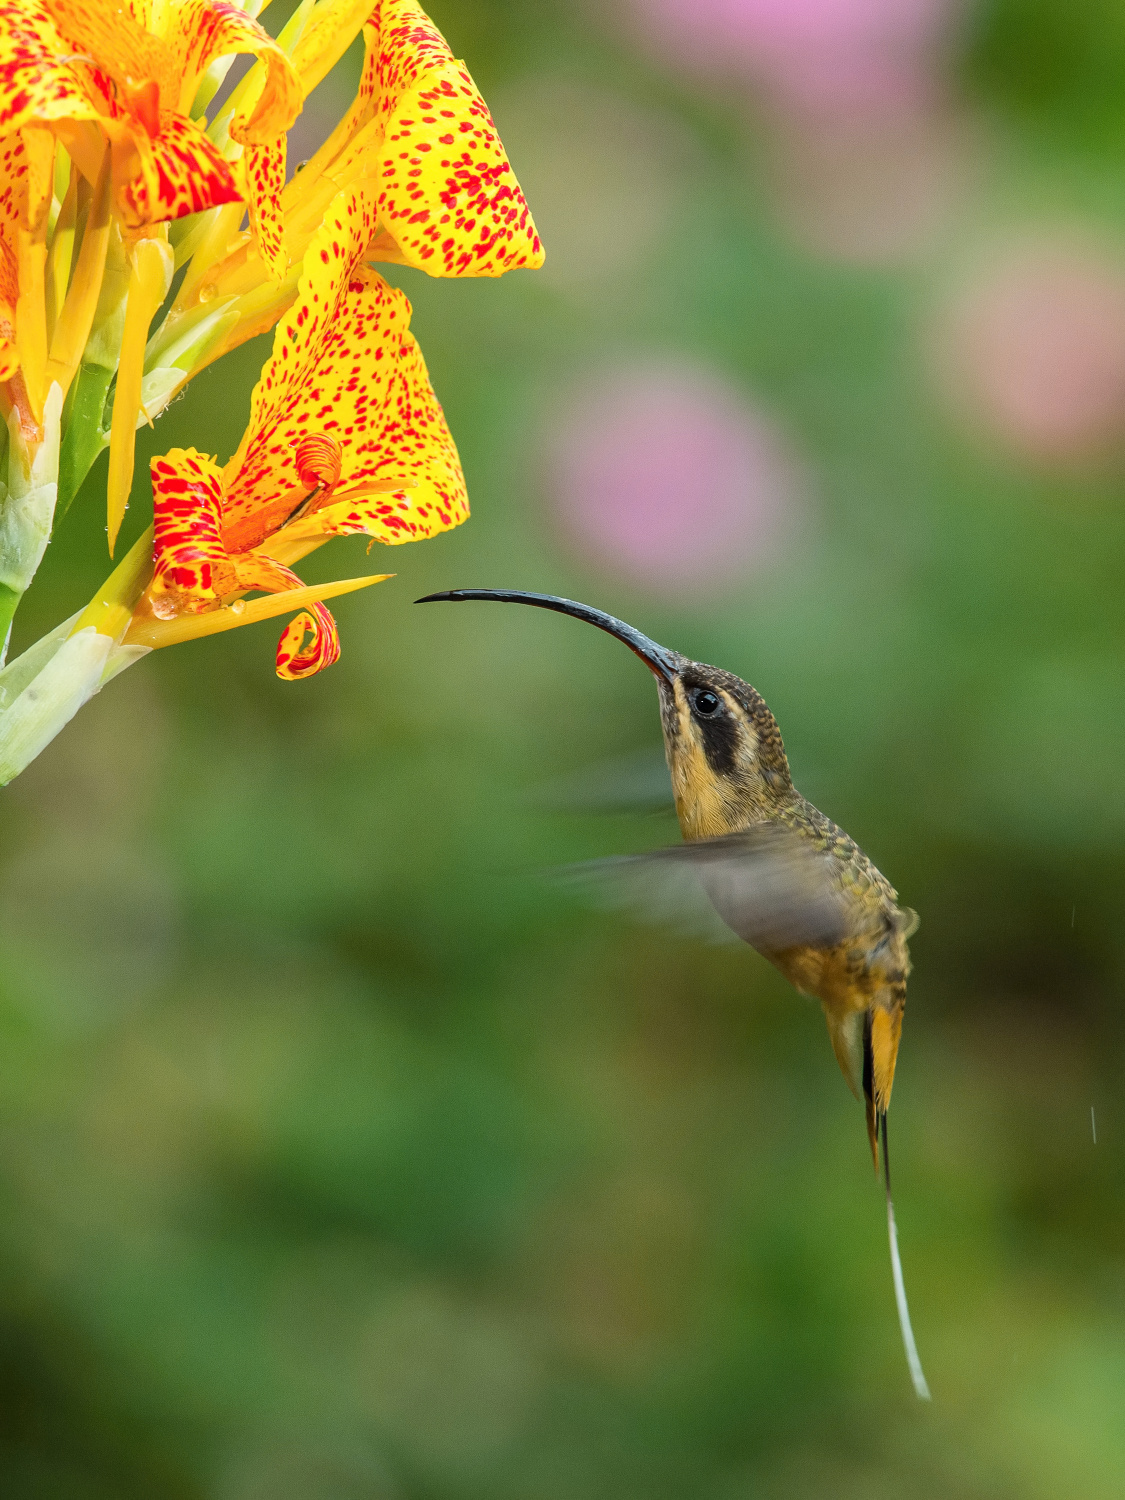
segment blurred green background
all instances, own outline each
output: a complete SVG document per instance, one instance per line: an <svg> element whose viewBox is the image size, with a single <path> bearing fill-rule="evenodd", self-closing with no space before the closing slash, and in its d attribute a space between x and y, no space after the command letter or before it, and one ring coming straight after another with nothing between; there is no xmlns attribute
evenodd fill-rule
<svg viewBox="0 0 1125 1500"><path fill-rule="evenodd" d="M0 1489L14 1500L787 1500L791 1497L1100 1500L1125 1494L1125 1112L1122 1107L1125 754L1125 21L1105 0L1009 0L957 8L915 0L593 4L435 0L431 10L489 100L548 247L545 271L459 284L396 271L465 464L475 515L455 534L366 559L361 541L331 543L302 567L310 580L391 567L395 580L337 603L342 661L305 684L273 677L276 622L155 654L110 686L0 798ZM592 909L538 877L553 864L674 841L676 823L658 794L659 729L652 681L621 646L571 620L499 606L412 608L420 593L459 585L544 588L609 608L667 644L753 680L779 716L798 786L856 836L922 916L892 1119L899 1235L932 1407L912 1397L895 1319L880 1189L819 1014L749 950L711 948ZM146 456L178 443L230 455L268 340L210 369L142 441L127 544L144 524ZM104 576L104 458L66 520L16 624L15 651L79 606ZM351 97L355 50L306 109L312 144ZM658 396L686 420L645 429Z"/></svg>

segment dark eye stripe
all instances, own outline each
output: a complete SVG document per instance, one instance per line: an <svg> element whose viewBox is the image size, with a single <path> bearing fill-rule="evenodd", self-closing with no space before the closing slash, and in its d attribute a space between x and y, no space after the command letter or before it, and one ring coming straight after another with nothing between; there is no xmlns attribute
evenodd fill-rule
<svg viewBox="0 0 1125 1500"><path fill-rule="evenodd" d="M740 740L740 727L728 712L697 720L702 734L704 754L711 769L717 774L730 773L735 768Z"/></svg>

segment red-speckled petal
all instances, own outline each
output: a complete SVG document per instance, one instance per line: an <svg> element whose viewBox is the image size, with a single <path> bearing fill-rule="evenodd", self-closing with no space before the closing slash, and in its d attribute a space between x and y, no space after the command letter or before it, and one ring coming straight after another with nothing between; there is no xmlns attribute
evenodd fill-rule
<svg viewBox="0 0 1125 1500"><path fill-rule="evenodd" d="M294 523L287 533L292 539L301 535L366 533L387 545L427 538L463 522L470 513L461 464L441 408L432 389L421 352L409 332L404 336L394 377L375 440L366 444L364 457L350 466L347 481L340 483L333 502Z"/></svg>
<svg viewBox="0 0 1125 1500"><path fill-rule="evenodd" d="M232 167L197 124L186 117L162 110L159 135L151 140L146 132L123 129L119 121L111 131L115 198L123 223L132 228L177 218L241 199L244 195Z"/></svg>
<svg viewBox="0 0 1125 1500"><path fill-rule="evenodd" d="M276 657L276 673L282 680L295 680L312 675L334 664L339 659L340 649L338 633L334 618L324 605L317 603L309 610L298 613L287 627L279 640Z"/></svg>
<svg viewBox="0 0 1125 1500"><path fill-rule="evenodd" d="M429 73L439 71L454 60L451 49L440 31L415 0L381 0L373 8L365 36L377 42L376 66L377 94L387 103L384 107L388 114L393 112L398 100Z"/></svg>
<svg viewBox="0 0 1125 1500"><path fill-rule="evenodd" d="M512 269L539 267L543 262L543 250L528 207L487 108L467 70L451 62L400 98L388 120L380 169L380 220L407 262L435 276L498 276Z"/></svg>
<svg viewBox="0 0 1125 1500"><path fill-rule="evenodd" d="M200 76L215 58L234 53L253 53L265 63L266 80L248 119L235 124L231 135L245 144L268 145L291 126L301 109L302 93L299 79L288 56L258 22L248 17L241 8L224 0L183 0L172 9L167 35L168 48L182 74L178 107L185 113L189 110Z"/></svg>
<svg viewBox="0 0 1125 1500"><path fill-rule="evenodd" d="M252 591L279 593L301 586L301 580L289 568L254 550L231 557L221 538L223 499L221 473L212 459L193 450L176 449L152 461L155 529L154 546L154 574L147 597L158 619L206 611L227 594ZM324 606L318 603L295 617L278 647L277 675L292 679L307 676L332 664L339 657L339 642L333 617Z"/></svg>
<svg viewBox="0 0 1125 1500"><path fill-rule="evenodd" d="M297 302L277 327L273 354L252 397L250 426L237 453L223 471L227 495L223 535L232 553L263 545L298 510L311 487L301 461L315 441L328 441L339 451L339 475L332 493L315 497L312 510L286 526L287 539L361 530L388 542L423 538L460 523L468 513L463 476L453 441L429 381L422 355L408 328L410 309L406 296L367 267L357 265L373 216L371 187L342 193L308 250Z"/></svg>
<svg viewBox="0 0 1125 1500"><path fill-rule="evenodd" d="M18 260L18 226L27 168L27 161L22 140L17 134L0 140L0 380L8 380L19 367L19 357L15 340L16 311L19 295Z"/></svg>
<svg viewBox="0 0 1125 1500"><path fill-rule="evenodd" d="M161 617L202 610L233 587L233 571L221 538L223 499L221 471L212 459L192 449L174 449L150 462L154 504L154 575L148 590L154 613Z"/></svg>
<svg viewBox="0 0 1125 1500"><path fill-rule="evenodd" d="M0 239L0 382L10 379L19 367L19 357L15 339L16 310L18 299L18 273L15 255L6 239Z"/></svg>
<svg viewBox="0 0 1125 1500"><path fill-rule="evenodd" d="M288 266L283 219L280 199L286 176L286 137L282 135L267 145L250 144L246 148L246 177L250 224L259 253L271 277L278 282L283 280Z"/></svg>
<svg viewBox="0 0 1125 1500"><path fill-rule="evenodd" d="M297 444L314 431L328 434L343 447L345 467L351 457L349 440L356 436L355 413L380 408L391 371L389 352L395 350L410 317L407 298L358 263L374 229L375 217L374 191L368 186L339 194L306 253L297 299L276 328L273 352L252 395L250 422L240 447L226 467L229 523L236 524L301 486L295 457ZM247 543L252 546L275 527L270 526ZM347 397L344 408L336 410L339 395Z"/></svg>
<svg viewBox="0 0 1125 1500"><path fill-rule="evenodd" d="M33 0L8 0L0 6L0 136L10 134L29 121L95 120L99 112L84 86L83 75L91 71L63 60L74 49L64 41L47 8Z"/></svg>

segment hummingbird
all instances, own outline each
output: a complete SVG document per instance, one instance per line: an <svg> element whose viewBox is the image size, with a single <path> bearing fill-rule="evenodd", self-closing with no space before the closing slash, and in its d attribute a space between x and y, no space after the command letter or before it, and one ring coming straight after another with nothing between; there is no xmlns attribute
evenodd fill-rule
<svg viewBox="0 0 1125 1500"><path fill-rule="evenodd" d="M466 589L435 593L415 602L487 600L535 606L572 616L610 634L630 648L656 677L665 750L683 845L597 863L610 874L632 880L653 895L696 880L726 926L769 961L801 993L820 1000L835 1058L852 1092L864 1103L868 1140L877 1173L882 1156L893 1280L903 1342L914 1388L921 1400L930 1398L911 1327L898 1248L887 1147L887 1121L911 967L907 941L919 924L916 912L899 904L896 890L856 843L794 787L778 724L758 690L735 675L662 646L618 618L584 604L553 595L513 590Z"/></svg>

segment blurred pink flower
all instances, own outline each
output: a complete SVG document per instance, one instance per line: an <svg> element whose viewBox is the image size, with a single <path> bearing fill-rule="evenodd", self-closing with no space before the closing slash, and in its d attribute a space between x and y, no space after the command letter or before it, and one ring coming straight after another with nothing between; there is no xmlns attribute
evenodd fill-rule
<svg viewBox="0 0 1125 1500"><path fill-rule="evenodd" d="M679 65L755 78L790 103L804 109L828 109L862 113L910 104L929 93L930 60L940 44L958 0L625 0L638 30L655 50Z"/></svg>
<svg viewBox="0 0 1125 1500"><path fill-rule="evenodd" d="M1125 436L1125 260L1087 242L1047 238L1009 250L977 275L947 307L937 327L938 367L949 398L968 420L1030 458L1050 464L1080 462L1120 446Z"/></svg>
<svg viewBox="0 0 1125 1500"><path fill-rule="evenodd" d="M623 366L584 384L558 411L550 445L550 484L558 517L566 533L588 561L658 592L722 587L776 559L800 519L800 483L786 444L769 420L717 373L679 363Z"/></svg>

